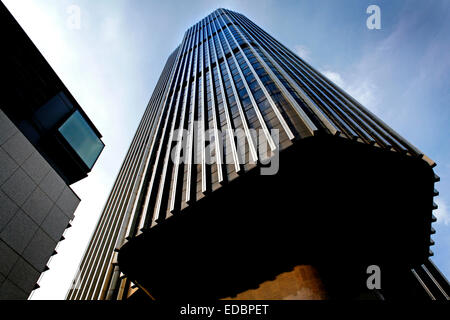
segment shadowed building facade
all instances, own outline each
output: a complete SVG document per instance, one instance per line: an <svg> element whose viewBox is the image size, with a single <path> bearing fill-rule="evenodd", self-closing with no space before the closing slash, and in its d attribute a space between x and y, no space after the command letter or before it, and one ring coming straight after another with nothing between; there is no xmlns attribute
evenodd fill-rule
<svg viewBox="0 0 450 320"><path fill-rule="evenodd" d="M448 283L429 259L431 240L436 176L433 171L435 163L341 89L243 15L229 10L218 9L187 30L181 43L168 59L123 163L68 295L67 299L162 299L191 298L236 299L417 298L447 298ZM373 265L380 267L382 284L380 289L369 290L367 268Z"/></svg>
<svg viewBox="0 0 450 320"><path fill-rule="evenodd" d="M64 231L70 226L80 200L70 185L86 177L91 170L104 147L100 133L36 47L4 5L0 2L0 30L2 45L0 56L2 88L0 95L0 299L26 299L34 289L40 287L37 283L41 273L48 270L47 263L56 252L58 243L64 239Z"/></svg>

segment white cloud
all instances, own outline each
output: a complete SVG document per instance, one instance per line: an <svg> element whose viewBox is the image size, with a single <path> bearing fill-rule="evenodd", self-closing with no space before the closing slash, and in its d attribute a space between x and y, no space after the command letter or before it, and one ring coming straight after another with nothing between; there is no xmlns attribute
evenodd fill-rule
<svg viewBox="0 0 450 320"><path fill-rule="evenodd" d="M325 71L323 72L322 72L328 79L332 81L337 85L342 88L344 88L346 85L341 76L339 73L331 71Z"/></svg>
<svg viewBox="0 0 450 320"><path fill-rule="evenodd" d="M311 59L311 55L310 57L311 52L310 51L306 46L300 45L295 45L294 50L295 53L300 57L305 60L306 60L310 61Z"/></svg>
<svg viewBox="0 0 450 320"><path fill-rule="evenodd" d="M113 41L117 39L121 30L121 21L119 18L115 17L105 17L101 24L102 34L103 35L102 40L105 41Z"/></svg>
<svg viewBox="0 0 450 320"><path fill-rule="evenodd" d="M437 223L442 223L446 225L449 225L450 221L450 215L446 204L442 198L437 198L436 197L435 202L438 206L438 209L434 211L434 215L435 215L437 219Z"/></svg>
<svg viewBox="0 0 450 320"><path fill-rule="evenodd" d="M340 73L329 70L326 70L321 73L326 76L329 80L333 81L336 85L345 91L363 105L371 110L371 111L376 112L377 108L375 96L376 88L377 88L370 80L370 78L355 76L351 78L347 77L345 78L350 78L350 80L345 79Z"/></svg>

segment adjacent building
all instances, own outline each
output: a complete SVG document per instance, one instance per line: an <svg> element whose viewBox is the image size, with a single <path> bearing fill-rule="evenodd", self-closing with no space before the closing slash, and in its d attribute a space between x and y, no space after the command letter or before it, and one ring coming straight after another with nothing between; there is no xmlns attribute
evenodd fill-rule
<svg viewBox="0 0 450 320"><path fill-rule="evenodd" d="M64 239L63 232L70 226L80 199L69 186L87 176L104 147L100 133L56 74L4 5L0 2L0 28L2 47L0 55L2 88L0 96L0 299L26 299L34 289L39 287L37 283L42 272L48 270L47 264L50 258L55 254L58 243Z"/></svg>
<svg viewBox="0 0 450 320"><path fill-rule="evenodd" d="M430 260L433 229L434 185L439 179L433 172L434 162L349 95L245 16L229 10L218 9L187 30L181 43L169 57L143 116L68 295L67 299L336 299L392 299L399 298L448 299L449 283Z"/></svg>

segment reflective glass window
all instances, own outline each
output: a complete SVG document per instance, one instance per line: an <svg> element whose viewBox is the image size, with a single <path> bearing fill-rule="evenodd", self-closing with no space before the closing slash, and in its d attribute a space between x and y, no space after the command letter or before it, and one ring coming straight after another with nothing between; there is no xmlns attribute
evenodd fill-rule
<svg viewBox="0 0 450 320"><path fill-rule="evenodd" d="M103 143L84 118L79 111L75 111L58 130L83 161L91 169L104 147Z"/></svg>

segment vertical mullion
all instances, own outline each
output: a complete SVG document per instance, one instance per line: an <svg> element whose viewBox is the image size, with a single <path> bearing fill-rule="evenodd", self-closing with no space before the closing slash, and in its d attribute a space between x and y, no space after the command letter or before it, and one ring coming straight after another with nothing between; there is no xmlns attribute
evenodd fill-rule
<svg viewBox="0 0 450 320"><path fill-rule="evenodd" d="M309 68L310 72L314 72L318 75L317 79L323 83L327 84L330 88L340 96L344 98L350 107L361 116L365 115L357 108L365 109L363 106L359 105L359 103L346 93L342 91L333 84L325 77L315 70L305 62L301 60L296 57L287 49L275 39L269 35L263 30L257 26L252 22L244 17L253 26L257 29L261 31L261 36L266 37L271 43L282 51L285 52L287 57L291 58L291 61L296 61L294 67L296 65L302 68L303 72L309 73L305 68ZM374 137L381 146L385 146L385 148L389 149L392 147L389 141L393 141L389 136L382 132L384 128L371 119L365 116L364 120L373 125L375 132L373 131ZM302 74L297 68L296 70ZM354 104L356 108L352 108ZM379 135L375 133L378 131ZM306 66L304 67L302 65L302 64Z"/></svg>
<svg viewBox="0 0 450 320"><path fill-rule="evenodd" d="M218 178L218 183L223 183L222 159L222 155L221 144L219 140L219 137L217 123L216 107L215 100L216 99L213 81L213 71L211 61L211 52L209 44L209 41L205 41L206 45L206 49L208 53L208 62L207 60L210 76L210 90L212 109L214 127L215 145L215 154L217 170ZM205 36L207 40L208 38L206 24L203 24ZM216 65L217 68L217 62Z"/></svg>
<svg viewBox="0 0 450 320"><path fill-rule="evenodd" d="M225 26L235 43L239 49L249 67L259 86L263 92L271 107L281 124L287 135L290 140L293 140L295 137L274 102L271 96L268 92L265 86L249 61L245 53L240 46L231 30L224 20L222 15L220 18L224 22ZM235 28L240 34L242 38L245 42L254 55L269 74L270 75L271 70L264 61L253 48L250 44L237 28ZM309 120L305 123L310 130L311 134L314 134L314 131L318 129L315 126L309 118L305 118ZM291 103L296 103L287 90L281 85L281 90ZM279 86L282 84L278 81ZM273 80L275 81L279 79Z"/></svg>
<svg viewBox="0 0 450 320"><path fill-rule="evenodd" d="M242 71L242 67L237 60L233 52L233 50L226 37L224 37L225 41L229 48L232 57L237 67L237 69L250 99L255 112L268 142L270 147L273 152L277 147L274 142L271 136L264 119L260 111L254 98L253 94L248 86L247 81ZM238 44L239 52L243 54L242 50ZM217 14L215 11L213 14ZM225 55L224 58L225 60Z"/></svg>
<svg viewBox="0 0 450 320"><path fill-rule="evenodd" d="M258 157L256 149L254 143L253 138L250 132L246 117L245 116L243 110L237 90L235 85L235 81L231 72L227 58L218 34L219 32L216 25L216 20L211 22L214 27L215 31L218 38L219 47L222 54L225 66L230 79L232 90L235 97L241 119L242 124L247 138L251 155L254 162L258 161ZM233 55L233 53L231 50L230 54Z"/></svg>
<svg viewBox="0 0 450 320"><path fill-rule="evenodd" d="M161 175L159 179L159 186L156 197L156 201L152 221L152 225L165 217L160 217L161 213L161 206L163 194L165 193L165 188L167 183L167 179L166 177L170 159L171 149L173 141L173 136L175 128L177 121L178 111L180 104L180 99L184 93L184 80L186 76L186 70L188 62L190 67L191 63L190 59L193 51L189 51L185 58L181 79L177 96L175 103L175 109L172 116L172 120L171 127L169 131L169 135L168 140L166 144L165 156L163 162L163 167ZM190 41L190 46L192 46L193 41L195 37L191 34ZM173 106L172 101L171 102L171 106ZM175 94L171 97L173 98Z"/></svg>
<svg viewBox="0 0 450 320"><path fill-rule="evenodd" d="M365 141L369 143L370 139L364 131L365 130L361 129L354 119L348 116L343 109L343 108L338 105L326 95L313 83L307 78L304 79L310 84L305 86L309 88L314 91L313 87L324 96L324 97L329 103L325 102L316 94L317 97L324 106L329 105L329 110L333 115L337 119L335 120L338 124L340 118L345 122L339 124L344 128L352 138L358 138L358 136ZM238 16L233 15L237 19L235 20L241 27L242 25L243 30L247 30L247 33L246 33L251 40L259 44L257 40L250 34L251 31L244 27ZM281 56L274 53L274 55L278 58L280 62L292 75L298 79L298 77L282 60ZM236 28L242 37L247 41L240 30ZM264 48L259 47L260 50ZM266 49L271 50L270 47ZM286 74L290 75L286 71ZM252 48L253 52L255 50ZM294 88L292 84L290 85Z"/></svg>
<svg viewBox="0 0 450 320"><path fill-rule="evenodd" d="M173 170L173 174L171 194L169 206L169 212L171 213L174 211L175 207L177 189L179 170L179 165L181 154L181 150L183 136L184 126L185 121L186 113L189 113L187 106L188 100L190 103L191 87L191 80L192 66L195 54L192 49L189 61L189 65L186 82L186 88L184 94L183 106L181 113L182 115L179 126L178 143L176 153L176 157ZM193 38L194 47L197 43L197 32ZM196 63L194 67L197 67ZM170 153L170 150L167 151Z"/></svg>
<svg viewBox="0 0 450 320"><path fill-rule="evenodd" d="M103 227L98 228L101 232L98 233L99 236L91 248L90 253L95 252L90 255L91 259L86 259L79 276L81 282L85 282L85 279L88 278L87 283L83 288L75 293L74 299L83 298L87 295L91 296L90 287L89 283L91 282L90 273L86 272L87 269L93 269L95 264L97 269L102 257L99 251L105 251L101 248L105 247L107 240L111 237L104 238L105 232L104 234L105 227L108 231L108 234L111 235L111 230L115 228L119 220L115 218L121 210L117 210L111 214L111 210L115 207L123 205L123 200L124 196L128 192L123 192L123 188L128 189L130 185L130 177L134 176L129 170L133 171L137 164L136 158L141 154L136 150L139 146L139 142L142 138L144 133L148 127L148 119L152 113L146 111L144 115L145 120L141 122L134 140L134 146L130 147L130 152L126 154L130 157L124 161L126 165L121 179L116 189L116 193L111 196L103 212L104 212ZM98 250L100 254L95 254Z"/></svg>
<svg viewBox="0 0 450 320"><path fill-rule="evenodd" d="M130 236L130 234L134 229L136 217L138 216L137 208L146 179L146 176L149 175L150 160L152 157L152 150L150 146L152 139L148 138L144 146L144 150L145 152L142 159L146 159L142 162L143 168L139 177L139 181L136 181L133 193L134 195L134 201L130 200L128 204L122 224L114 246L115 248L119 248ZM156 97L152 97L150 103L152 106L152 116L149 123L150 131L146 130L148 136L151 137L155 127L154 125L158 115L161 116L160 110L158 110L163 96L167 88L168 80L170 77L170 69L167 65L163 71L161 78L158 82L155 89ZM100 299L117 286L117 280L106 278L105 277L100 287L101 291L99 294Z"/></svg>
<svg viewBox="0 0 450 320"><path fill-rule="evenodd" d="M194 154L194 123L196 113L198 108L197 103L198 98L197 97L197 81L199 56L200 44L201 41L197 41L196 52L195 57L194 82L193 96L191 100L191 120L188 137L188 143L189 141L188 150L188 161L187 159L188 167L186 181L185 201L188 205L191 200L191 188L193 179L192 174L192 168L194 164L193 158ZM199 33L196 29L196 36L198 40L200 40Z"/></svg>
<svg viewBox="0 0 450 320"><path fill-rule="evenodd" d="M147 227L149 220L153 218L149 216L149 204L152 193L153 192L154 182L156 178L157 168L158 165L164 138L164 134L166 130L169 118L169 115L167 115L165 121L163 129L163 135L160 139L156 158L153 166L153 170L152 175L147 192L143 208L143 213L140 220L139 225L139 230L144 231ZM167 105L167 100L170 94L170 103L166 106L170 114L170 107L172 104L173 98L176 92L175 92L180 79L180 72L184 63L187 57L185 56L177 62L177 70L175 79L175 83L173 78L171 79L172 85L172 95L169 91L165 99L164 105ZM186 49L191 36L189 33L185 38L182 45L180 49L180 54L182 54Z"/></svg>
<svg viewBox="0 0 450 320"><path fill-rule="evenodd" d="M174 67L174 71L170 75L168 83L169 85L160 103L161 107L159 111L163 114L164 110L169 111L169 105L166 103L170 93L175 90L174 82L173 79L178 69L178 64ZM152 175L156 165L152 160L157 154L156 146L158 143L157 135L162 132L162 128L161 124L163 119L162 115L157 122L156 128L158 129L156 134L152 141L150 148L151 152L151 157L149 157L148 162L152 162L153 164L151 167L154 169L151 171ZM148 208L149 192L150 187L147 187L147 191L144 199L144 203L141 210L138 225L136 232L137 234L141 234L142 225L141 223L145 217L145 212L146 214ZM178 59L180 59L182 53L183 41L179 48L177 55L176 62L182 61ZM134 230L130 230L130 232L135 232ZM149 186L152 185L150 181ZM128 232L128 237L130 234Z"/></svg>
<svg viewBox="0 0 450 320"><path fill-rule="evenodd" d="M200 137L201 157L201 190L203 194L207 191L206 180L206 161L205 138L206 125L205 112L206 86L205 75L205 67L204 54L205 46L206 45L202 44L201 49L201 80L202 78L201 85L201 95L200 99L201 103L201 124L200 133L201 139Z"/></svg>
<svg viewBox="0 0 450 320"><path fill-rule="evenodd" d="M130 238L135 232L135 227L137 216L142 213L141 211L137 212L138 208L137 205L141 197L141 193L143 192L144 188L144 184L146 180L145 177L148 175L150 175L149 168L151 168L150 164L154 154L154 143L156 139L154 136L148 143L152 142L149 147L144 147L149 150L149 154L146 160L145 168L143 177L141 181L135 201L133 205L133 214L130 219L131 223L129 222L126 230L125 239ZM159 121L157 126L153 125L153 128L156 129L161 121L161 113L162 109L157 107L160 106L165 93L168 89L167 84L160 90L158 99L155 103L155 108L157 108L160 110L156 110L160 113ZM166 71L166 83L168 83L168 79L170 79L170 73ZM152 134L154 130L151 130L150 135L153 136Z"/></svg>
<svg viewBox="0 0 450 320"><path fill-rule="evenodd" d="M270 55L266 52L264 48L260 47L260 49L267 58L274 66L285 78L297 92L300 96L314 113L326 126L332 133L338 135L340 132L331 121L327 118L325 114L322 113L318 107L298 85L293 86L293 81L287 74L286 78L285 72ZM303 121L307 121L304 123L307 123L309 118L307 116L301 108L297 108L298 104L294 104L295 109L299 114Z"/></svg>
<svg viewBox="0 0 450 320"><path fill-rule="evenodd" d="M279 49L280 51L285 53L284 57L290 61L290 65L296 70L298 74L303 75L303 74L310 75L313 79L311 72L315 72L319 75L314 78L321 83L327 84L327 79L315 70L311 68L310 71L306 70L307 66L306 62L301 61L296 57L287 49L266 33L247 19L241 18L245 21L256 30L260 30L260 37L265 38L265 42L268 44L268 48L270 48L270 44ZM386 136L380 131L381 127L378 129L376 124L372 124L372 121L368 118L364 116L358 108L354 108L351 102L345 99L339 91L334 89L330 87L334 92L346 100L345 101L350 109L357 113L357 114L361 119L361 123L365 128L372 136L377 142L380 146L384 146L389 149L391 147L390 143L385 138ZM374 125L374 128L370 128L365 122L366 122L370 125ZM299 65L299 61L305 64L305 66ZM322 88L323 88L329 92L327 88L322 84ZM296 74L295 76L300 81L301 81ZM301 72L297 67L302 68ZM343 101L342 103L344 106L345 104ZM370 140L369 143L373 143Z"/></svg>
<svg viewBox="0 0 450 320"><path fill-rule="evenodd" d="M112 251L113 253L112 247L108 252L104 253L108 242L110 247L111 247L111 243L113 238L111 231L116 228L117 225L122 222L123 218L120 214L123 210L125 203L125 198L128 198L130 196L129 191L130 187L130 183L128 181L126 188L126 192L123 192L120 202L115 209L115 216L119 215L119 219L115 218L109 228L109 232L108 237L104 237L102 241L101 249L102 255L97 254L98 258L96 260L95 266L95 271L89 273L90 275L88 282L88 292L85 293L88 294L88 298L92 298L92 289L93 281L97 281L94 290L97 286L99 277L98 276L99 272L101 272L99 269L100 260L107 261L112 257ZM129 177L134 177L136 174L130 174ZM137 165L138 161L137 161L132 162ZM105 265L100 268L104 269ZM94 265L93 267L90 269L94 269Z"/></svg>
<svg viewBox="0 0 450 320"><path fill-rule="evenodd" d="M217 49L213 40L211 45L213 46L212 50L215 58L218 75L220 86L222 96L222 100L225 114L230 142L233 158L236 173L238 173L241 169L238 158L234 138L233 129L231 123L231 119L229 113L224 84L221 70L219 60L217 56ZM210 21L209 15L207 18L209 22L208 26L212 36L212 30L211 26L213 21Z"/></svg>

